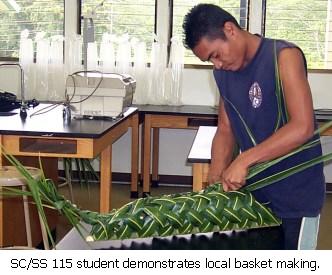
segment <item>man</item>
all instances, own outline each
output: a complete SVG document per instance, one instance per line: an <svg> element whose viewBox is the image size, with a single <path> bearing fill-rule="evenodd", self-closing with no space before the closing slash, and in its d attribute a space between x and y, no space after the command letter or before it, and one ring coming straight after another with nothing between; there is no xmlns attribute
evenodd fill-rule
<svg viewBox="0 0 332 275"><path fill-rule="evenodd" d="M271 160L284 155L313 138L315 124L312 99L307 77L305 56L297 46L286 41L267 39L242 30L233 16L219 7L211 4L199 4L191 9L185 17L183 25L185 36L184 43L200 60L211 62L214 66L214 76L220 92L219 118L217 131L213 140L209 178L210 183L221 181L225 191L236 190L261 178L269 176L322 154L320 144L284 160L247 181L248 169L253 165ZM324 201L325 185L322 165L316 165L310 168L254 192L255 197L262 202L267 204L282 221L285 249L316 248L319 216ZM234 145L238 145L242 153L232 160ZM282 88L282 92L278 93L278 83Z"/></svg>

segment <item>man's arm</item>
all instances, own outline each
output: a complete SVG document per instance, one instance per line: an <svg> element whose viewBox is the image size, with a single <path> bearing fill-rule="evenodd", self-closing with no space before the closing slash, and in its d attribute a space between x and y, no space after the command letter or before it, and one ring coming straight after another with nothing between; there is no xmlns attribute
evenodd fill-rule
<svg viewBox="0 0 332 275"><path fill-rule="evenodd" d="M245 183L245 179L249 167L257 163L271 160L275 158L286 154L306 141L312 136L314 131L313 108L311 93L304 66L302 54L297 48L288 48L281 51L278 58L280 77L282 82L286 105L289 116L289 122L264 141L258 145L240 154L225 171L221 180L233 190L240 188Z"/></svg>
<svg viewBox="0 0 332 275"><path fill-rule="evenodd" d="M224 106L222 99L221 98L219 106L218 125L216 133L213 139L211 151L211 163L208 178L209 184L212 184L221 180L221 176L223 171L228 167L232 160L235 143L235 140L233 134L228 117L225 111Z"/></svg>

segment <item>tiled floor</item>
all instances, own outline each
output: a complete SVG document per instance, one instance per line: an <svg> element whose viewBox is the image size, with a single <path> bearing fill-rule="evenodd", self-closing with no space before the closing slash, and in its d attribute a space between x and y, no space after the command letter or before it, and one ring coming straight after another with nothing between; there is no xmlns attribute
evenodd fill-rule
<svg viewBox="0 0 332 275"><path fill-rule="evenodd" d="M321 215L320 228L318 239L318 249L325 249L332 250L332 240L331 236L332 228L332 194L327 194L326 201ZM83 187L76 183L74 183L74 195L75 203L83 209L93 210L97 211L99 207L99 185L92 183L89 188ZM117 208L130 201L129 194L130 186L126 184L113 184L112 201L112 207ZM162 186L157 188L152 188L152 195L171 193L186 192L191 190L187 187L166 187ZM57 228L57 240L60 240L71 228L64 218L60 218ZM68 192L67 187L63 187L59 191L66 196L68 196Z"/></svg>

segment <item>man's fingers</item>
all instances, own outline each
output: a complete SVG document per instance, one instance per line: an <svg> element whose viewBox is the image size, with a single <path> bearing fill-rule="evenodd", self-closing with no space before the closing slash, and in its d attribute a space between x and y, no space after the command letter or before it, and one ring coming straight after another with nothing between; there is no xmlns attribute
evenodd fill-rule
<svg viewBox="0 0 332 275"><path fill-rule="evenodd" d="M224 181L223 182L223 188L225 192L231 191L235 191L241 188L242 186L242 184L240 183L232 183Z"/></svg>

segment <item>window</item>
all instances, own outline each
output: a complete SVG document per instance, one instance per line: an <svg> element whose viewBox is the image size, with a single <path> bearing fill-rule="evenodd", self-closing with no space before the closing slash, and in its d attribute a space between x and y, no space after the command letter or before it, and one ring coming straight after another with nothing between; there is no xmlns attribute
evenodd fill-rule
<svg viewBox="0 0 332 275"><path fill-rule="evenodd" d="M120 36L124 34L129 34L130 39L134 37L143 42L146 42L147 47L150 47L153 40L153 35L155 31L155 0L108 0L104 1L88 0L82 0L82 13L84 17L92 11L94 11L95 39L97 42L101 42L102 36L105 33L113 34L116 36Z"/></svg>
<svg viewBox="0 0 332 275"><path fill-rule="evenodd" d="M332 46L331 13L331 0L270 0L265 0L266 4L265 27L265 36L267 37L284 39L292 42L298 45L303 50L306 57L309 69L332 69Z"/></svg>
<svg viewBox="0 0 332 275"><path fill-rule="evenodd" d="M20 35L24 29L28 29L30 32L29 38L35 39L36 32L45 32L47 36L62 35L64 31L64 0L53 0L51 4L49 0L0 0L0 9L1 13L0 20L0 58L18 58Z"/></svg>
<svg viewBox="0 0 332 275"><path fill-rule="evenodd" d="M248 23L248 0L207 0L203 1L195 0L173 0L173 18L172 35L180 37L180 39L183 39L183 34L182 25L184 17L191 8L196 5L200 3L211 3L219 6L223 8L232 14L236 18L243 29L247 29ZM198 58L194 56L190 50L186 50L185 55L185 64L203 64Z"/></svg>

